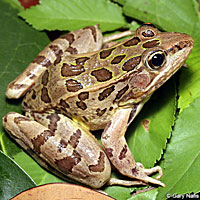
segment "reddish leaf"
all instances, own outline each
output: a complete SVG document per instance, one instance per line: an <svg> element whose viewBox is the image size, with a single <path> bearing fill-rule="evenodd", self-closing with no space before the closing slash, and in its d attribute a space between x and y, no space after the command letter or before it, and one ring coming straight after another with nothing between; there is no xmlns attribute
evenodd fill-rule
<svg viewBox="0 0 200 200"><path fill-rule="evenodd" d="M34 6L38 4L39 4L39 0L18 0L22 6L26 9L32 6Z"/></svg>

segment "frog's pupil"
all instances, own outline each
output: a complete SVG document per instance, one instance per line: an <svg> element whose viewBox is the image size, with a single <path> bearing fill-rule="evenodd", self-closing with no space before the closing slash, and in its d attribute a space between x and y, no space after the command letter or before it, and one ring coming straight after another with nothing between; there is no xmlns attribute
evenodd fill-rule
<svg viewBox="0 0 200 200"><path fill-rule="evenodd" d="M152 63L154 66L158 66L162 65L162 64L164 60L164 55L162 54L155 54L152 58L151 64Z"/></svg>

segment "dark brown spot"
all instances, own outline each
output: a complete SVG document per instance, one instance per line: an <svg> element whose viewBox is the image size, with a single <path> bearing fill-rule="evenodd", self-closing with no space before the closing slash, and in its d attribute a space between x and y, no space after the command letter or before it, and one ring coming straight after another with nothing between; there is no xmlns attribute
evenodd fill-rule
<svg viewBox="0 0 200 200"><path fill-rule="evenodd" d="M82 29L84 30L88 29L91 30L95 43L97 40L97 35L96 30L94 26L89 26Z"/></svg>
<svg viewBox="0 0 200 200"><path fill-rule="evenodd" d="M73 134L70 138L68 142L73 148L76 148L79 142L80 136L81 138L81 133L80 129L77 129L75 133L73 133Z"/></svg>
<svg viewBox="0 0 200 200"><path fill-rule="evenodd" d="M108 97L114 90L115 86L111 86L111 87L104 89L102 93L99 93L99 95L98 99L101 101Z"/></svg>
<svg viewBox="0 0 200 200"><path fill-rule="evenodd" d="M188 45L186 42L180 42L176 45L175 46L178 50L182 50L184 48Z"/></svg>
<svg viewBox="0 0 200 200"><path fill-rule="evenodd" d="M18 124L22 121L30 121L30 119L25 117L15 117L14 120L15 123Z"/></svg>
<svg viewBox="0 0 200 200"><path fill-rule="evenodd" d="M125 92L129 89L129 86L127 85L119 91L118 92L116 96L115 100L120 99Z"/></svg>
<svg viewBox="0 0 200 200"><path fill-rule="evenodd" d="M136 45L140 42L140 39L137 37L133 37L133 38L127 41L123 44L125 47L130 47Z"/></svg>
<svg viewBox="0 0 200 200"><path fill-rule="evenodd" d="M64 107L65 108L69 108L70 106L69 105L65 100L61 99L60 101L60 105Z"/></svg>
<svg viewBox="0 0 200 200"><path fill-rule="evenodd" d="M113 157L113 152L112 154L113 150L112 148L105 148L106 154L107 154L109 158Z"/></svg>
<svg viewBox="0 0 200 200"><path fill-rule="evenodd" d="M44 56L42 56L38 55L33 61L33 63L36 63L46 67L49 67L51 64L50 60Z"/></svg>
<svg viewBox="0 0 200 200"><path fill-rule="evenodd" d="M65 77L79 75L85 71L84 67L81 65L75 65L64 63L61 69L61 75Z"/></svg>
<svg viewBox="0 0 200 200"><path fill-rule="evenodd" d="M14 84L11 86L10 84L9 86L15 89L27 88L26 87L28 86L25 84Z"/></svg>
<svg viewBox="0 0 200 200"><path fill-rule="evenodd" d="M55 161L55 163L61 171L67 174L72 172L73 167L78 164L81 160L81 158L80 154L76 151L74 150L72 155L70 156L66 156L65 158L58 160Z"/></svg>
<svg viewBox="0 0 200 200"><path fill-rule="evenodd" d="M28 77L31 79L35 79L36 77L36 75L34 74L32 74Z"/></svg>
<svg viewBox="0 0 200 200"><path fill-rule="evenodd" d="M40 153L40 148L50 137L54 136L54 133L52 131L48 130L44 130L41 134L36 137L37 138L31 139L31 140L34 147L33 149L38 153Z"/></svg>
<svg viewBox="0 0 200 200"><path fill-rule="evenodd" d="M142 33L143 36L146 37L153 37L154 36L154 32L151 30L148 29L143 32Z"/></svg>
<svg viewBox="0 0 200 200"><path fill-rule="evenodd" d="M127 149L127 145L124 145L124 146L120 153L119 158L121 160L125 158L126 157Z"/></svg>
<svg viewBox="0 0 200 200"><path fill-rule="evenodd" d="M135 177L137 177L138 173L138 169L136 167L132 169L132 172Z"/></svg>
<svg viewBox="0 0 200 200"><path fill-rule="evenodd" d="M104 130L105 133L107 130L108 130L112 123L111 119L106 126Z"/></svg>
<svg viewBox="0 0 200 200"><path fill-rule="evenodd" d="M22 103L23 107L23 108L28 107L28 104L25 102Z"/></svg>
<svg viewBox="0 0 200 200"><path fill-rule="evenodd" d="M47 85L48 81L49 74L48 70L46 70L43 75L42 78L42 83L45 87Z"/></svg>
<svg viewBox="0 0 200 200"><path fill-rule="evenodd" d="M77 107L83 110L87 109L87 105L82 101L78 101L80 102L76 102Z"/></svg>
<svg viewBox="0 0 200 200"><path fill-rule="evenodd" d="M66 34L61 37L62 39L66 39L69 43L69 45L71 45L75 39L73 34L72 33L68 33Z"/></svg>
<svg viewBox="0 0 200 200"><path fill-rule="evenodd" d="M62 149L65 149L67 147L68 143L69 142L64 141L66 140L61 139L59 144L58 147L58 152L62 152Z"/></svg>
<svg viewBox="0 0 200 200"><path fill-rule="evenodd" d="M112 51L116 48L112 48L110 49L106 49L101 51L100 54L100 58L103 59L104 59L111 55Z"/></svg>
<svg viewBox="0 0 200 200"><path fill-rule="evenodd" d="M150 121L146 119L145 118L142 122L142 126L143 126L146 132L150 131L149 130L149 127Z"/></svg>
<svg viewBox="0 0 200 200"><path fill-rule="evenodd" d="M111 64L118 64L127 56L125 55L121 55L114 57L112 61L111 60Z"/></svg>
<svg viewBox="0 0 200 200"><path fill-rule="evenodd" d="M102 111L99 107L96 111L98 116L100 117L101 116L106 112L107 108L104 108Z"/></svg>
<svg viewBox="0 0 200 200"><path fill-rule="evenodd" d="M68 91L71 92L75 92L83 88L83 86L81 85L82 84L77 81L72 79L70 79L66 81L66 86Z"/></svg>
<svg viewBox="0 0 200 200"><path fill-rule="evenodd" d="M89 166L89 170L93 172L103 172L104 170L104 158L105 156L103 152L100 152L100 155L98 159L98 163L95 165L91 165Z"/></svg>
<svg viewBox="0 0 200 200"><path fill-rule="evenodd" d="M180 41L178 44L180 50L186 47L187 46L191 46L191 43L188 41Z"/></svg>
<svg viewBox="0 0 200 200"><path fill-rule="evenodd" d="M89 98L89 92L81 92L78 96L79 99L83 101Z"/></svg>
<svg viewBox="0 0 200 200"><path fill-rule="evenodd" d="M109 109L109 111L112 111L113 109L112 105Z"/></svg>
<svg viewBox="0 0 200 200"><path fill-rule="evenodd" d="M131 112L129 116L128 123L130 123L133 118L134 117L137 110L137 106L139 105L134 105L132 108Z"/></svg>
<svg viewBox="0 0 200 200"><path fill-rule="evenodd" d="M55 132L57 129L57 123L60 119L59 115L57 114L50 114L52 115L48 115L47 118L48 120L49 118L49 122L48 127L51 131Z"/></svg>
<svg viewBox="0 0 200 200"><path fill-rule="evenodd" d="M92 71L91 75L96 76L94 77L98 80L96 81L102 82L110 80L112 77L112 72L111 72L108 70L104 68L103 68L96 70Z"/></svg>
<svg viewBox="0 0 200 200"><path fill-rule="evenodd" d="M83 121L87 122L90 121L86 118L88 117L83 116Z"/></svg>
<svg viewBox="0 0 200 200"><path fill-rule="evenodd" d="M123 102L128 100L134 96L133 91L131 90L121 98L120 102Z"/></svg>
<svg viewBox="0 0 200 200"><path fill-rule="evenodd" d="M177 45L174 46L178 49L178 51L182 49L181 46Z"/></svg>
<svg viewBox="0 0 200 200"><path fill-rule="evenodd" d="M60 55L58 56L62 55L63 52L62 51L59 47L60 46L54 45L50 45L49 48L53 51L56 56L57 56Z"/></svg>
<svg viewBox="0 0 200 200"><path fill-rule="evenodd" d="M57 56L56 61L55 59L54 64L55 66L61 62L61 56Z"/></svg>
<svg viewBox="0 0 200 200"><path fill-rule="evenodd" d="M36 94L35 90L32 90L32 99L36 99Z"/></svg>
<svg viewBox="0 0 200 200"><path fill-rule="evenodd" d="M79 65L84 65L84 63L90 58L88 57L81 57L76 59L74 60L76 60L76 64Z"/></svg>
<svg viewBox="0 0 200 200"><path fill-rule="evenodd" d="M171 52L173 55L175 53L174 48L175 47L170 47L171 48L167 48L169 49L167 50L169 54Z"/></svg>
<svg viewBox="0 0 200 200"><path fill-rule="evenodd" d="M170 52L174 54L183 48L180 47L182 46L176 45L175 45L167 50L169 51L167 52Z"/></svg>
<svg viewBox="0 0 200 200"><path fill-rule="evenodd" d="M7 115L3 117L3 122L6 123L7 123L8 119L7 120L8 115Z"/></svg>
<svg viewBox="0 0 200 200"><path fill-rule="evenodd" d="M131 58L127 61L125 62L122 68L124 71L130 71L134 69L138 64L139 66L139 64L141 60L141 56L137 56L132 58Z"/></svg>
<svg viewBox="0 0 200 200"><path fill-rule="evenodd" d="M46 87L43 87L41 93L41 100L45 102L46 103L50 103L51 101L51 100L49 96L48 91Z"/></svg>
<svg viewBox="0 0 200 200"><path fill-rule="evenodd" d="M70 46L71 47L68 47L65 51L70 53L71 54L78 54L78 53L77 49Z"/></svg>
<svg viewBox="0 0 200 200"><path fill-rule="evenodd" d="M33 71L32 73L29 71L27 71L26 74L26 76L30 78L31 79L37 78L36 77L36 76Z"/></svg>
<svg viewBox="0 0 200 200"><path fill-rule="evenodd" d="M150 41L143 44L143 48L152 48L158 46L160 44L159 40L152 40L154 41Z"/></svg>
<svg viewBox="0 0 200 200"><path fill-rule="evenodd" d="M50 45L49 47L56 55L58 53L60 49L59 46L55 45Z"/></svg>

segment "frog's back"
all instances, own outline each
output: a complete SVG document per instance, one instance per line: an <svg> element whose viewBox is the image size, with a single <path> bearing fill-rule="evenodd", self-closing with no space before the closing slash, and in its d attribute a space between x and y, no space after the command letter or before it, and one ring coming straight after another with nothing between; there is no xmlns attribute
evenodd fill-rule
<svg viewBox="0 0 200 200"><path fill-rule="evenodd" d="M91 55L86 54L80 55L71 56L67 55L62 57L59 61L57 61L47 69L40 77L35 85L30 92L28 92L24 100L25 104L24 108L28 107L30 109L36 111L41 111L46 109L50 107L54 107L60 104L61 99L69 99L75 97L79 94L83 92L95 93L95 91L100 91L109 88L124 77L125 78L127 77L127 73L137 66L141 60L141 54L144 50L142 48L138 49L137 46L140 42L139 38L135 37L122 44L96 52L91 53ZM129 47L135 47L134 50ZM25 105L29 102L29 106Z"/></svg>
<svg viewBox="0 0 200 200"><path fill-rule="evenodd" d="M124 42L111 48L103 49L99 51L82 55L64 56L48 68L41 76L38 81L32 89L26 96L23 102L23 107L25 111L29 110L39 112L43 112L50 109L56 110L71 117L84 122L90 129L94 130L104 128L118 107L129 106L143 102L174 73L181 65L190 51L194 41L187 35L176 33L157 33L157 28L141 27L137 31L135 36ZM152 58L156 59L154 67L152 62Z"/></svg>

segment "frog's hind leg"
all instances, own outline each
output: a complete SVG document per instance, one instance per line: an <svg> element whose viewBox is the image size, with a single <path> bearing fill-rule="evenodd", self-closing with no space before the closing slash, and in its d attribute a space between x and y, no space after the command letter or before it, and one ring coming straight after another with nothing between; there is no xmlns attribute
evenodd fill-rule
<svg viewBox="0 0 200 200"><path fill-rule="evenodd" d="M87 129L83 128L68 118L60 114L53 113L49 114L35 114L35 117L40 123L17 113L8 113L3 119L3 124L8 133L24 148L28 151L35 151L38 157L69 178L90 186L94 188L99 188L109 180L111 171L110 163L102 148L92 134Z"/></svg>
<svg viewBox="0 0 200 200"><path fill-rule="evenodd" d="M162 175L162 170L159 166L149 169L144 169L143 165L139 163L136 163L129 149L124 136L127 128L129 124L133 119L139 110L140 105L137 105L132 108L121 109L116 112L112 118L112 119L107 125L102 135L101 141L110 160L117 170L122 174L130 178L139 180L139 182L133 181L125 181L121 180L111 179L109 183L111 185L115 184L124 185L135 185L141 184L141 181L148 184L148 183L164 186L162 182L158 180ZM150 175L157 172L159 173L158 177L155 179L149 176Z"/></svg>
<svg viewBox="0 0 200 200"><path fill-rule="evenodd" d="M85 27L85 28L75 31L68 33L53 41L39 53L37 57L32 61L22 74L21 74L13 81L9 84L5 95L9 98L13 98L17 99L23 96L35 83L40 75L51 65L58 62L61 58L63 53L70 55L71 54L81 54L94 51L101 49L103 40L102 34L97 24L96 26Z"/></svg>

